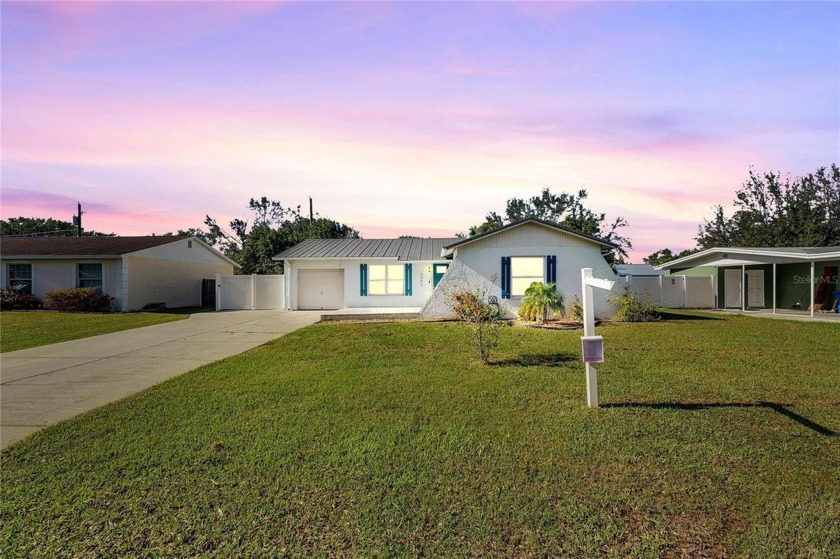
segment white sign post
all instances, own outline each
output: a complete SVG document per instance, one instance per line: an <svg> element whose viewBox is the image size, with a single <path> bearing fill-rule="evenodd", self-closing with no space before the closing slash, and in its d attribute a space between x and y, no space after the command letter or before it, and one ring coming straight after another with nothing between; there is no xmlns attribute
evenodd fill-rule
<svg viewBox="0 0 840 559"><path fill-rule="evenodd" d="M584 319L584 335L582 339L582 350L585 367L587 394L587 403L589 407L598 407L597 371L595 363L604 362L603 347L603 337L595 335L594 310L594 298L593 287L610 291L615 283L609 280L592 277L592 268L582 268L581 273L583 298L582 303Z"/></svg>

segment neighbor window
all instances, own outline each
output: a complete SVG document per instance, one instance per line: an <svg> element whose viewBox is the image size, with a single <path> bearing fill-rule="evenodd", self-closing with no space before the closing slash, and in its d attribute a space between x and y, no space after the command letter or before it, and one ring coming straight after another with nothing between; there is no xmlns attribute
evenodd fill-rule
<svg viewBox="0 0 840 559"><path fill-rule="evenodd" d="M103 287L103 271L101 263L90 263L86 264L78 264L78 285L82 288L93 288L102 291Z"/></svg>
<svg viewBox="0 0 840 559"><path fill-rule="evenodd" d="M368 295L405 295L405 265L399 264L397 265L368 265Z"/></svg>
<svg viewBox="0 0 840 559"><path fill-rule="evenodd" d="M13 291L32 294L32 264L10 264L8 268L8 288Z"/></svg>
<svg viewBox="0 0 840 559"><path fill-rule="evenodd" d="M525 291L532 283L536 282L540 283L544 281L544 271L545 257L513 257L510 259L511 293L512 296L523 296Z"/></svg>

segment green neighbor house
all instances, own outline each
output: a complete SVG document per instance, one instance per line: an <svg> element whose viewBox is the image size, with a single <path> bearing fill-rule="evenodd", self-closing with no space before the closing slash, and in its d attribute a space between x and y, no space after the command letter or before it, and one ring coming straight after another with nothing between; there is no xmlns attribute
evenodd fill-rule
<svg viewBox="0 0 840 559"><path fill-rule="evenodd" d="M838 272L840 268L840 246L828 247L762 248L755 247L742 248L712 248L669 262L658 267L671 275L702 276L713 276L716 289L716 307L722 309L738 309L745 310L762 309L807 311L813 316L814 312L836 311L838 306L836 291L840 291Z"/></svg>

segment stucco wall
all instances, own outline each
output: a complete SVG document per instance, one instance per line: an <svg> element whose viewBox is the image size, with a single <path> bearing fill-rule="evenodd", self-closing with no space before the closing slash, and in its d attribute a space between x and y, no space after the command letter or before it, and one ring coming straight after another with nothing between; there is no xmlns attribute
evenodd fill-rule
<svg viewBox="0 0 840 559"><path fill-rule="evenodd" d="M203 278L214 279L216 274L233 274L233 266L215 257L211 263L208 262L147 257L132 255L124 257L124 274L128 295L124 304L120 309L125 311L138 310L149 304L164 303L170 308L201 305L201 282Z"/></svg>
<svg viewBox="0 0 840 559"><path fill-rule="evenodd" d="M361 296L360 264L377 265L377 264L402 265L408 263L390 259L347 259L345 260L287 260L284 275L288 279L286 289L287 308L294 310L298 309L298 272L302 269L316 269L323 270L340 269L344 270L344 286L345 308L390 307L421 307L426 303L432 292L432 261L412 262L412 296L398 295L371 295ZM442 260L433 262L445 262Z"/></svg>
<svg viewBox="0 0 840 559"><path fill-rule="evenodd" d="M581 268L593 268L593 277L616 280L616 276L601 254L599 246L593 243L580 243L581 246L568 246L569 242L562 233L554 234L556 244L549 244L525 246L488 246L477 243L465 245L457 249L455 258L485 277L490 278L496 275L494 285L501 287L501 257L506 256L540 256L555 255L557 259L557 287L567 306L572 302L575 296L582 299L581 286ZM611 294L599 289L595 289L595 315L606 318L614 315L616 308L607 301ZM512 297L508 301L513 308L519 309L521 297Z"/></svg>

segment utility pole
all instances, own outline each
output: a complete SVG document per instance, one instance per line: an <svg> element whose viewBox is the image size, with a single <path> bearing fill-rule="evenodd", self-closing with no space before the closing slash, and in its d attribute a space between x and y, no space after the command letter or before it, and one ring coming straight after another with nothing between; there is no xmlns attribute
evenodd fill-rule
<svg viewBox="0 0 840 559"><path fill-rule="evenodd" d="M77 202L77 215L73 215L73 223L77 228L77 237L82 236L82 217L83 213L81 208L81 204Z"/></svg>
<svg viewBox="0 0 840 559"><path fill-rule="evenodd" d="M313 201L311 196L310 195L309 200L310 225L312 225L314 216L313 211Z"/></svg>

